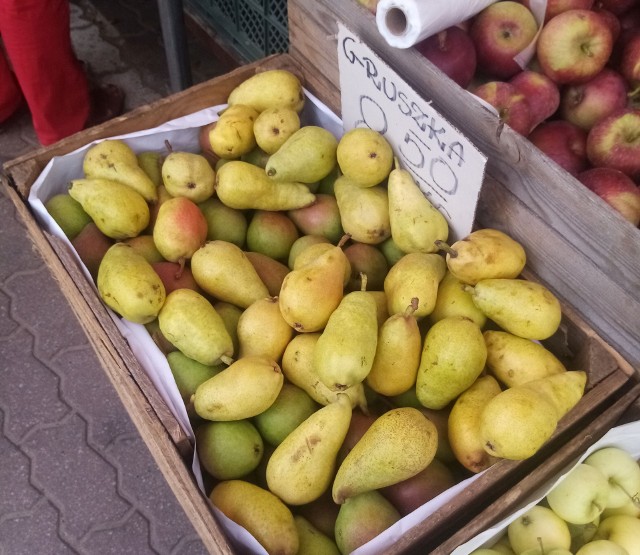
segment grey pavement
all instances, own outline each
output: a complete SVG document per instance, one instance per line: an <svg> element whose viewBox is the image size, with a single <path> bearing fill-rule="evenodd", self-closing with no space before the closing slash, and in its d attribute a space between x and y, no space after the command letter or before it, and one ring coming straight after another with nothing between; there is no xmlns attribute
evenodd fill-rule
<svg viewBox="0 0 640 555"><path fill-rule="evenodd" d="M3 190L0 196L0 555L117 554L195 554L207 552L182 507L178 503L96 357L88 339L40 254L34 250L14 206ZM78 56L88 63L96 79L119 84L126 92L126 111L169 94L168 77L155 0L94 0L72 0L72 35ZM39 147L26 111L0 126L0 164ZM219 75L222 69L208 49L190 37L189 45L194 83Z"/></svg>

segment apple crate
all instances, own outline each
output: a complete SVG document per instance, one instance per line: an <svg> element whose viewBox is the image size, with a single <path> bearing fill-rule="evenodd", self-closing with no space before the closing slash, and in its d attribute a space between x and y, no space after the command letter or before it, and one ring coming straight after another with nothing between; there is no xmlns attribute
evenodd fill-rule
<svg viewBox="0 0 640 555"><path fill-rule="evenodd" d="M305 85L311 83L316 70L310 71L293 56L284 54L270 57L135 110L102 125L79 133L47 148L40 149L5 164L2 182L26 226L31 241L41 253L84 328L101 363L178 500L211 553L245 553L232 542L220 516L211 506L191 470L193 451L191 441L147 373L128 341L122 334L65 242L41 227L26 202L33 184L52 157L67 155L98 139L123 135L155 128L166 122L224 102L232 89L257 71L272 68L286 68L300 76ZM409 527L402 522L379 548L371 548L370 553L430 552L446 539L465 527L467 522L535 469L541 469L546 476L547 460L578 431L588 429L596 415L628 400L637 377L636 370L587 323L567 300L563 304L563 320L559 330L548 342L549 348L571 368L586 370L588 377L586 393L576 407L561 420L554 436L536 455L524 461L502 460L483 473L463 484L447 502L437 502ZM529 279L540 280L549 261L535 258L537 233L519 237L526 250L535 254L526 271ZM485 199L485 213L509 212L510 206L518 201L512 194L493 202L493 198ZM518 237L519 221L495 217L492 224ZM552 275L546 281L555 292L564 284ZM332 97L320 89L318 96L322 102L329 102ZM538 224L540 233L545 232L543 224Z"/></svg>
<svg viewBox="0 0 640 555"><path fill-rule="evenodd" d="M378 30L374 15L354 0L342 2L306 0L289 0L290 55L316 70L307 75L307 86L338 114L340 109L337 36L339 21L355 34L418 93L467 136L488 158L485 178L476 217L480 226L507 229L513 237L528 244L530 266L542 282L553 285L555 293L569 305L627 360L637 369L640 365L640 285L640 230L621 218L616 212L522 136L507 126L500 126L496 116L482 105L479 100L446 76L414 48L398 49L389 46Z"/></svg>

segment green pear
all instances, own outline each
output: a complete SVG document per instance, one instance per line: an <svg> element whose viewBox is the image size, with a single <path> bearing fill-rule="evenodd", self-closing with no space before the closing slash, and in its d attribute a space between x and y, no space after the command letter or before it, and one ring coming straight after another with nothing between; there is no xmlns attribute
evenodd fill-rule
<svg viewBox="0 0 640 555"><path fill-rule="evenodd" d="M212 304L215 309L223 320L224 325L232 340L233 348L233 352L236 353L239 351L239 342L237 330L239 319L243 311L244 310L230 303L223 301L217 301Z"/></svg>
<svg viewBox="0 0 640 555"><path fill-rule="evenodd" d="M305 99L304 92L299 78L289 70L283 69L273 69L258 72L235 87L228 96L229 105L242 104L251 106L260 113L269 108L282 107L290 108L299 113L303 108Z"/></svg>
<svg viewBox="0 0 640 555"><path fill-rule="evenodd" d="M540 340L546 339L556 332L560 324L562 316L560 302L551 291L541 284L523 279L498 278L479 281L474 287L466 286L471 293L474 304L489 318L505 331L524 338Z"/></svg>
<svg viewBox="0 0 640 555"><path fill-rule="evenodd" d="M53 196L43 204L46 209L54 220L60 227L69 240L74 239L88 223L92 222L91 218L84 210L79 202L71 197L68 193L62 193Z"/></svg>
<svg viewBox="0 0 640 555"><path fill-rule="evenodd" d="M277 446L300 424L318 410L319 406L303 389L289 382L285 382L275 401L267 410L254 417L254 422L264 440L272 446Z"/></svg>
<svg viewBox="0 0 640 555"><path fill-rule="evenodd" d="M338 141L330 131L319 126L305 125L291 135L275 153L271 155L264 170L270 178L280 182L291 182L312 183L317 182L327 176L336 164L336 152Z"/></svg>
<svg viewBox="0 0 640 555"><path fill-rule="evenodd" d="M279 362L286 347L293 335L293 330L283 318L280 309L278 297L266 297L255 301L245 309L238 320L237 329L239 344L238 357L261 355Z"/></svg>
<svg viewBox="0 0 640 555"><path fill-rule="evenodd" d="M203 202L212 196L214 189L215 173L208 161L203 155L189 152L173 151L164 159L161 169L163 183L169 193L175 197L185 197L195 203Z"/></svg>
<svg viewBox="0 0 640 555"><path fill-rule="evenodd" d="M587 378L586 372L577 370L571 370L528 381L520 386L525 389L530 389L543 394L551 401L555 408L558 420L570 411L580 400L584 394Z"/></svg>
<svg viewBox="0 0 640 555"><path fill-rule="evenodd" d="M185 197L175 197L163 203L159 210L153 232L154 242L158 250L165 259L172 262L178 262L183 265L186 260L191 258L195 252L205 244L207 235L207 222L197 205L191 200Z"/></svg>
<svg viewBox="0 0 640 555"><path fill-rule="evenodd" d="M466 317L477 323L481 329L485 326L487 318L478 308L473 301L471 294L465 289L464 284L447 269L444 277L439 284L434 308L428 317L429 322L433 324L444 318L452 316L461 316Z"/></svg>
<svg viewBox="0 0 640 555"><path fill-rule="evenodd" d="M208 420L220 421L239 420L256 416L270 407L276 399L283 385L283 374L278 364L272 360L262 356L249 356L237 360L222 371L203 383L197 388L192 400L194 404L195 412L201 417Z"/></svg>
<svg viewBox="0 0 640 555"><path fill-rule="evenodd" d="M435 306L439 285L446 272L446 265L443 257L437 254L427 253L408 253L389 269L384 281L384 290L387 296L389 314L403 313L411 303L413 298L417 298L420 302L415 314L415 318L420 319L430 314Z"/></svg>
<svg viewBox="0 0 640 555"><path fill-rule="evenodd" d="M229 518L247 530L265 549L269 553L283 555L297 555L299 546L298 534L293 516L290 510L277 496L265 489L244 480L225 480L215 485L209 496L212 503Z"/></svg>
<svg viewBox="0 0 640 555"><path fill-rule="evenodd" d="M285 277L289 272L289 268L285 264L270 257L262 253L246 251L245 254L253 266L259 277L266 287L270 296L275 297L279 295Z"/></svg>
<svg viewBox="0 0 640 555"><path fill-rule="evenodd" d="M269 154L268 154L258 147L255 147L249 152L240 156L240 160L246 162L250 163L254 165L263 169L265 168L269 158Z"/></svg>
<svg viewBox="0 0 640 555"><path fill-rule="evenodd" d="M299 238L299 232L293 221L283 212L278 212L262 210L256 210L253 215L248 225L246 240L247 250L264 254L276 260L286 261L294 241Z"/></svg>
<svg viewBox="0 0 640 555"><path fill-rule="evenodd" d="M334 186L336 179L341 175L340 169L338 164L336 164L330 173L324 178L318 182L318 187L316 191L317 194L326 194L331 196L335 196L334 190Z"/></svg>
<svg viewBox="0 0 640 555"><path fill-rule="evenodd" d="M138 164L143 171L144 171L154 184L156 188L163 184L162 181L162 174L161 169L164 158L161 153L154 151L144 151L136 155Z"/></svg>
<svg viewBox="0 0 640 555"><path fill-rule="evenodd" d="M386 259L380 250L374 246L368 244L355 242L344 248L344 253L349 261L351 272L347 289L351 291L360 290L362 286L361 279L362 274L366 275L366 285L368 291L382 291L384 288L384 281L389 270L389 266Z"/></svg>
<svg viewBox="0 0 640 555"><path fill-rule="evenodd" d="M238 160L232 160L221 167L217 172L215 190L221 202L229 207L237 209L257 209L279 211L290 210L310 205L314 202L315 196L304 184L296 182L276 182L269 178L264 170L249 163Z"/></svg>
<svg viewBox="0 0 640 555"><path fill-rule="evenodd" d="M249 420L235 420L237 421L201 422L194 431L198 458L205 471L218 480L226 480L242 478L257 468L263 455L263 441L257 429Z"/></svg>
<svg viewBox="0 0 640 555"><path fill-rule="evenodd" d="M342 226L340 213L335 196L324 194L316 194L316 200L309 206L289 211L288 215L303 235L323 236L327 238L330 243L337 243L344 234Z"/></svg>
<svg viewBox="0 0 640 555"><path fill-rule="evenodd" d="M386 188L379 186L364 188L360 187L347 176L341 176L335 182L334 187L335 195L341 217L342 226L345 232L351 235L354 241L370 244L379 244L389 237L391 233L389 214L388 195Z"/></svg>
<svg viewBox="0 0 640 555"><path fill-rule="evenodd" d="M157 189L154 183L139 165L137 157L133 150L123 141L118 139L106 139L92 146L88 149L83 159L83 169L85 177L115 181L125 184L141 195L145 200L151 202L157 200Z"/></svg>
<svg viewBox="0 0 640 555"><path fill-rule="evenodd" d="M333 483L332 494L335 502L341 504L347 499L368 491L375 490L407 479L425 469L435 456L438 441L436 426L418 410L410 407L390 409L377 418L347 455L338 469Z"/></svg>
<svg viewBox="0 0 640 555"><path fill-rule="evenodd" d="M305 518L299 515L294 516L299 539L299 549L297 555L340 555L340 551L332 538L324 534Z"/></svg>
<svg viewBox="0 0 640 555"><path fill-rule="evenodd" d="M197 292L190 289L178 289L168 294L164 304L158 315L160 329L166 339L187 356L203 364L213 365L219 362L222 357L230 357L234 354L232 340L225 327L222 319L213 306L206 298Z"/></svg>
<svg viewBox="0 0 640 555"><path fill-rule="evenodd" d="M255 138L258 145L264 152L270 155L275 153L295 132L299 130L301 125L299 116L297 111L289 107L273 107L266 109L259 114L254 123L253 129Z"/></svg>
<svg viewBox="0 0 640 555"><path fill-rule="evenodd" d="M180 351L176 350L171 352L166 355L169 366L181 396L189 413L193 409L190 406L190 399L199 385L223 370L227 366L221 363L216 365L206 365L188 357Z"/></svg>
<svg viewBox="0 0 640 555"><path fill-rule="evenodd" d="M498 330L487 330L483 334L487 348L487 366L490 371L500 382L509 387L554 374L567 371L565 365L550 351L544 346L538 342L516 336L510 333Z"/></svg>
<svg viewBox="0 0 640 555"><path fill-rule="evenodd" d="M97 285L100 296L107 306L131 322L145 324L156 318L165 302L165 290L161 280L152 267L144 258L131 247L123 243L116 243L108 249L101 261L97 277Z"/></svg>
<svg viewBox="0 0 640 555"><path fill-rule="evenodd" d="M397 245L393 239L393 237L389 237L381 243L380 243L379 247L381 251L384 255L388 262L389 266L392 266L406 254Z"/></svg>
<svg viewBox="0 0 640 555"><path fill-rule="evenodd" d="M392 169L394 157L392 147L382 134L369 128L355 128L345 133L340 140L337 149L337 160L342 173L360 187L371 187L381 184L389 175Z"/></svg>
<svg viewBox="0 0 640 555"><path fill-rule="evenodd" d="M94 280L97 280L98 270L102 259L111 246L115 243L113 240L102 233L95 223L89 222L78 235L71 240L72 245L83 264L84 264Z"/></svg>
<svg viewBox="0 0 640 555"><path fill-rule="evenodd" d="M215 125L209 129L208 136L212 152L221 159L237 159L253 150L256 146L256 142L253 127L255 121L259 114L253 107L241 104L237 104L228 108L223 111Z"/></svg>
<svg viewBox="0 0 640 555"><path fill-rule="evenodd" d="M243 211L234 209L226 206L217 198L209 198L198 205L207 222L207 240L222 240L233 243L241 248L245 247L247 228L248 226L247 217Z"/></svg>
<svg viewBox="0 0 640 555"><path fill-rule="evenodd" d="M82 208L91 218L105 235L114 239L123 239L140 234L148 225L150 216L149 207L144 198L132 188L120 182L101 178L77 179L70 181L68 189L69 195L81 204Z"/></svg>
<svg viewBox="0 0 640 555"><path fill-rule="evenodd" d="M309 246L320 243L331 244L331 243L326 237L318 235L302 235L292 244L287 263L289 269L295 269L295 262L299 254Z"/></svg>
<svg viewBox="0 0 640 555"><path fill-rule="evenodd" d="M446 406L474 383L484 369L487 351L481 331L475 322L463 317L450 317L439 321L430 328L424 340L421 358L416 381L416 389L418 400L427 408L440 409Z"/></svg>
<svg viewBox="0 0 640 555"><path fill-rule="evenodd" d="M244 252L234 244L224 241L216 240L208 242L196 251L191 258L191 269L198 285L206 292L219 300L227 301L244 309L257 300L269 296L267 289Z"/></svg>
<svg viewBox="0 0 640 555"><path fill-rule="evenodd" d="M130 245L146 259L151 264L164 261L165 259L156 247L152 234L142 234L122 241Z"/></svg>
<svg viewBox="0 0 640 555"><path fill-rule="evenodd" d="M445 217L431 202L418 186L410 172L399 168L396 158L396 166L390 173L387 186L389 203L391 234L397 246L406 253L417 252L431 253L439 250L435 241L446 241L449 233L449 226Z"/></svg>
<svg viewBox="0 0 640 555"><path fill-rule="evenodd" d="M333 478L337 455L348 430L352 411L348 397L340 394L336 401L317 410L299 425L276 447L267 464L266 473L268 488L288 505L302 505L319 498L329 487Z"/></svg>

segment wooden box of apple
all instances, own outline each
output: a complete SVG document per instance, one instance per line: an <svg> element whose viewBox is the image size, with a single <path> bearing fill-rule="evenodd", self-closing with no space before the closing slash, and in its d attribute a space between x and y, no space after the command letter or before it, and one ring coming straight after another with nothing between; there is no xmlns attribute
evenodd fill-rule
<svg viewBox="0 0 640 555"><path fill-rule="evenodd" d="M291 0L289 7L291 54L320 70L308 76L308 86L335 110L339 110L340 98L336 40L338 21L344 24L370 47L421 96L427 99L489 157L476 221L483 227L509 228L511 236L520 242L538 234L538 241L529 241L529 263L542 282L555 284L557 294L636 367L640 362L640 332L638 328L640 255L637 226L640 215L638 130L640 119L635 100L638 76L640 6L633 0L603 0L547 1L547 18L541 28L526 2L499 1L488 6L483 12L408 49L391 48L378 31L374 15L356 1L338 3ZM533 57L523 69L512 57L536 37ZM375 11L376 2L362 2Z"/></svg>
<svg viewBox="0 0 640 555"><path fill-rule="evenodd" d="M70 181L67 192L48 198L45 205L92 274L101 300L121 318L146 326L166 358L189 414L210 501L231 520L244 527L267 553L351 552L362 546L371 553L397 550L399 529L413 528L409 547L434 545L476 500L476 510L519 478L522 460L544 460L546 450L627 386L632 369L526 270L526 246L499 229L481 228L449 246L449 226L398 162L388 141L378 132L360 127L339 136L300 117L305 100L300 79L290 71L278 69L258 73L231 90L218 120L201 128L201 152L184 151L134 152L123 139L108 139L91 146L84 155L81 174ZM445 504L439 496L466 480L469 484ZM429 501L434 509L420 515Z"/></svg>

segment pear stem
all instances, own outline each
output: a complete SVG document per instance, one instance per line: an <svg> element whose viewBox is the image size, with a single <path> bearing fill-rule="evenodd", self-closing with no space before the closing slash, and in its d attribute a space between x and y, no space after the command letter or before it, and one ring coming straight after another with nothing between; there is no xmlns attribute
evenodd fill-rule
<svg viewBox="0 0 640 555"><path fill-rule="evenodd" d="M458 252L442 240L435 240L434 243L438 249L445 251L451 258L455 258L458 256Z"/></svg>
<svg viewBox="0 0 640 555"><path fill-rule="evenodd" d="M221 361L228 366L229 366L235 362L235 361L233 358L226 355L221 355L220 358Z"/></svg>
<svg viewBox="0 0 640 555"><path fill-rule="evenodd" d="M351 234L347 233L341 237L341 238L337 246L341 248L351 239Z"/></svg>
<svg viewBox="0 0 640 555"><path fill-rule="evenodd" d="M186 261L185 257L180 257L177 262L179 265L179 267L175 275L175 279L180 279L183 273L185 267Z"/></svg>
<svg viewBox="0 0 640 555"><path fill-rule="evenodd" d="M362 292L366 292L366 290L368 279L367 274L363 272L359 272L359 275L361 280L361 284L360 291Z"/></svg>
<svg viewBox="0 0 640 555"><path fill-rule="evenodd" d="M394 158L394 169L399 170L401 169L399 161L397 157L395 155Z"/></svg>
<svg viewBox="0 0 640 555"><path fill-rule="evenodd" d="M167 149L169 153L171 153L173 152L173 148L169 140L165 140L164 142L165 146Z"/></svg>
<svg viewBox="0 0 640 555"><path fill-rule="evenodd" d="M404 315L405 319L411 316L417 311L419 303L419 299L417 297L413 297L410 304L405 311Z"/></svg>

